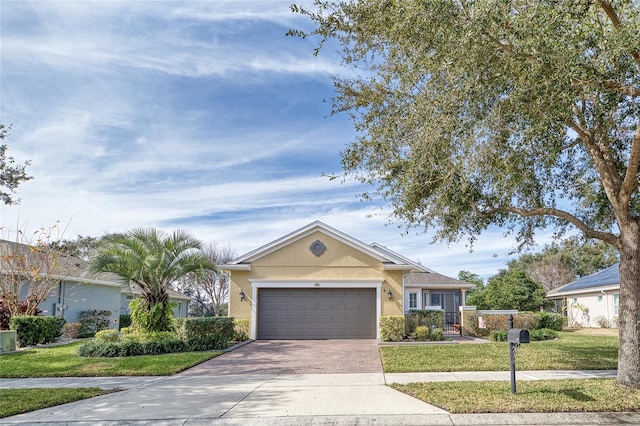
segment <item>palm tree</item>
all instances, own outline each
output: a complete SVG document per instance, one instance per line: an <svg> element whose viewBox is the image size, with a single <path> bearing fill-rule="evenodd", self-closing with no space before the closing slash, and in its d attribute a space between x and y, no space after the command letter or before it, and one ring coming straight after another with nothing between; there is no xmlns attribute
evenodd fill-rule
<svg viewBox="0 0 640 426"><path fill-rule="evenodd" d="M170 329L171 319L168 290L172 283L190 273L198 274L207 269L216 269L202 252L202 243L183 231L174 231L171 235L152 228L136 228L124 234L118 234L110 237L107 244L99 249L92 259L92 267L95 272L105 272L112 273L120 277L124 285L135 284L141 289L145 312L150 313L150 321L143 325L146 331L164 331Z"/></svg>

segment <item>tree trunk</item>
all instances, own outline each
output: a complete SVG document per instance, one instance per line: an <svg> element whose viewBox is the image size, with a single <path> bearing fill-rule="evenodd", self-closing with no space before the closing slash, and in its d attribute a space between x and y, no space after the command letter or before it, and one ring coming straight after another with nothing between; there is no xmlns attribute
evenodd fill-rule
<svg viewBox="0 0 640 426"><path fill-rule="evenodd" d="M619 316L618 318L620 343L619 348L617 381L619 385L627 388L640 389L640 227L638 222L634 222L625 229L621 229L620 274Z"/></svg>

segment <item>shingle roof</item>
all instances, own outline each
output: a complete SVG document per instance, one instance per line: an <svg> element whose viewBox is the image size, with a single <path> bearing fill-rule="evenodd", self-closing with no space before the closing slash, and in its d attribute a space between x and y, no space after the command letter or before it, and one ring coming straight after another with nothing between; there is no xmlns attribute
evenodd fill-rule
<svg viewBox="0 0 640 426"><path fill-rule="evenodd" d="M573 282L566 285L555 290L554 293L561 293L598 287L617 284L620 284L619 264L615 264L594 274L582 277Z"/></svg>

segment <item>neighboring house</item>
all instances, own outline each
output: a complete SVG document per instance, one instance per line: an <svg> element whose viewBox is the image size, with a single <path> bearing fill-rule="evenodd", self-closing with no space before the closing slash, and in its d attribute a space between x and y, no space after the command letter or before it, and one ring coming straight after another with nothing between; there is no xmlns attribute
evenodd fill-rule
<svg viewBox="0 0 640 426"><path fill-rule="evenodd" d="M548 292L547 297L555 302L558 311L567 315L570 326L594 327L611 326L616 327L619 313L619 298L620 286L619 263L589 276L582 277L573 282Z"/></svg>
<svg viewBox="0 0 640 426"><path fill-rule="evenodd" d="M68 322L77 322L81 312L91 310L110 311L110 328L119 329L119 317L121 313L126 313L129 301L127 297L140 294L140 290L134 287L132 293L127 286L123 287L120 280L116 275L108 273L91 273L88 262L74 256L62 255L61 261L52 275L57 282L45 300L38 304L38 308L42 311L44 316L56 316L64 318ZM170 301L176 303L174 310L174 316L178 318L187 317L187 307L190 297L174 291L170 290ZM28 246L7 241L0 240L1 252L7 251L5 244L13 250L23 250L28 254ZM28 293L28 288L25 284L21 289L20 299L25 300Z"/></svg>
<svg viewBox="0 0 640 426"><path fill-rule="evenodd" d="M176 291L170 289L168 290L169 298L169 302L174 304L173 311L174 318L187 318L188 304L191 299L190 296L185 295ZM125 286L121 287L120 310L120 314L129 314L129 304L134 298L138 297L143 293L137 285L133 284L130 286Z"/></svg>
<svg viewBox="0 0 640 426"><path fill-rule="evenodd" d="M457 314L460 305L464 304L464 291L474 286L436 273L378 244L368 245L321 222L317 221L220 266L231 274L229 309L229 316L250 321L251 339L379 339L379 316L401 315L413 308L419 309L434 305L446 311L449 323L457 323Z"/></svg>

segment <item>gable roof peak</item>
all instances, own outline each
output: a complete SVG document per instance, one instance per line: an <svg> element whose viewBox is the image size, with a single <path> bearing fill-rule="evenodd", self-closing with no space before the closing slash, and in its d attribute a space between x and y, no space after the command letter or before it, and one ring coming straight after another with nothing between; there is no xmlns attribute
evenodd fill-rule
<svg viewBox="0 0 640 426"><path fill-rule="evenodd" d="M315 232L321 232L370 256L385 264L391 264L400 267L406 266L407 268L422 271L427 269L390 250L378 245L375 246L367 244L318 220L317 220L296 230L239 257L227 263L229 266L233 265L248 264L281 248L305 237Z"/></svg>

